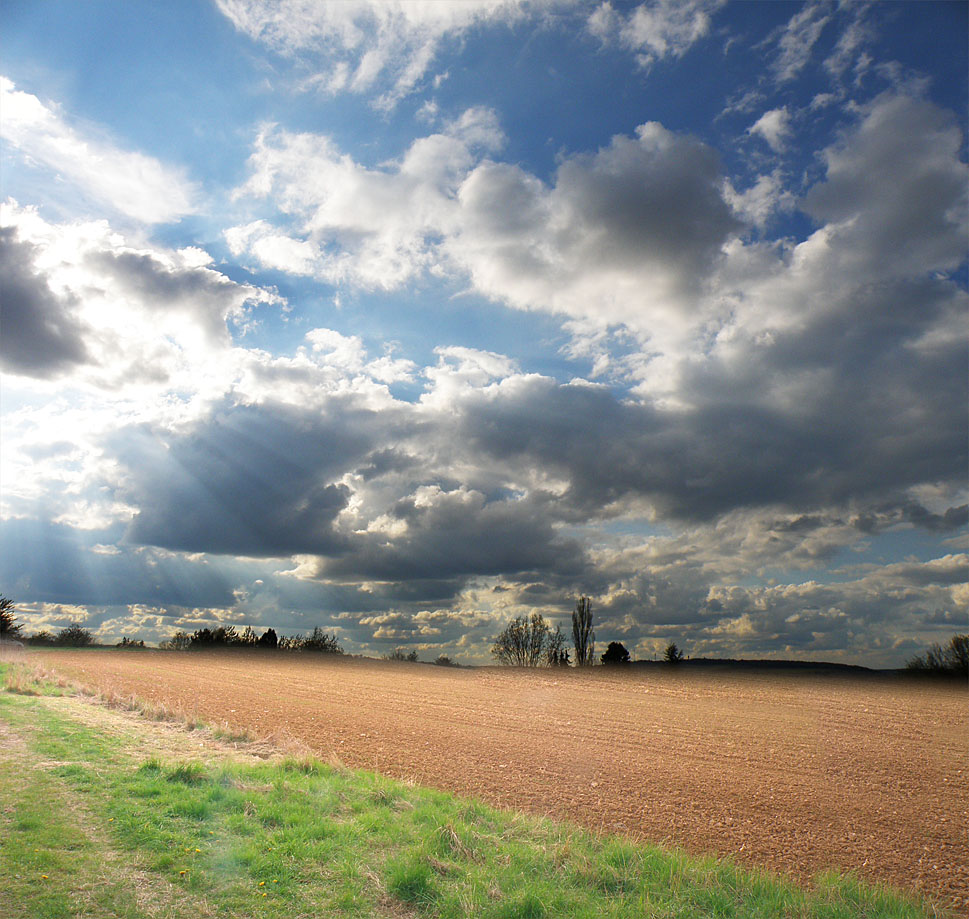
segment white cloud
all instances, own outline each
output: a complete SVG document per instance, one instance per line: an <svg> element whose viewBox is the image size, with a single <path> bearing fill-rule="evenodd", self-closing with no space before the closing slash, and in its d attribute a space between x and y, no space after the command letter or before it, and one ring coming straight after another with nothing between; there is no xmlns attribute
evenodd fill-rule
<svg viewBox="0 0 969 919"><path fill-rule="evenodd" d="M874 29L866 20L868 9L866 4L854 4L849 8L853 16L851 21L841 34L833 52L824 62L825 69L836 79L840 79L849 68L853 68L857 76L863 74L871 63L871 59L864 49L874 36Z"/></svg>
<svg viewBox="0 0 969 919"><path fill-rule="evenodd" d="M779 49L772 68L778 81L785 82L795 79L810 59L814 47L831 17L825 4L814 2L806 4L781 30L777 41Z"/></svg>
<svg viewBox="0 0 969 919"><path fill-rule="evenodd" d="M319 247L306 240L296 239L279 232L264 220L258 220L247 224L228 228L224 234L230 250L236 256L247 254L252 257L264 268L279 270L295 275L313 275L322 256Z"/></svg>
<svg viewBox="0 0 969 919"><path fill-rule="evenodd" d="M796 197L785 185L780 169L771 173L759 176L752 186L741 192L736 191L729 182L725 184L724 197L744 221L761 228L765 227L773 216L781 211L792 211L796 205Z"/></svg>
<svg viewBox="0 0 969 919"><path fill-rule="evenodd" d="M210 266L208 255L195 247L175 251L143 243L131 244L105 221L54 223L43 220L35 210L9 202L1 208L4 246L17 254L19 274L31 283L9 288L5 305L3 366L6 372L43 380L56 377L77 385L132 395L169 387L193 394L207 387L201 381L225 372L223 362L230 349L229 322L244 322L252 303L282 303L275 293L232 281ZM41 309L47 318L42 325L31 320Z"/></svg>
<svg viewBox="0 0 969 919"><path fill-rule="evenodd" d="M431 2L410 2L403 0L236 0L217 0L219 9L241 31L281 53L323 62L328 69L306 84L330 91L369 92L378 86L388 86L377 99L379 107L389 108L418 87L435 59L440 42L485 22L512 22L556 7L573 5L574 0L438 0Z"/></svg>
<svg viewBox="0 0 969 919"><path fill-rule="evenodd" d="M647 67L656 61L668 56L678 57L683 55L690 47L709 33L712 15L726 0L647 0L625 15L614 8L610 2L604 2L588 17L587 26L592 33L605 41L617 39L623 47L636 52L640 66Z"/></svg>
<svg viewBox="0 0 969 919"><path fill-rule="evenodd" d="M303 274L315 249L314 274L330 282L391 290L425 273L469 278L476 291L521 309L549 310L580 320L592 317L600 324L623 324L658 341L686 334L706 318L697 312L698 298L725 242L741 226L723 196L718 157L710 147L651 122L638 127L635 137L617 136L597 153L572 156L561 161L552 187L523 169L482 157L497 150L503 138L491 112L472 109L441 133L417 139L397 162L369 170L338 151L327 137L272 130L261 133L250 162L253 174L238 196L264 199L291 219L277 230L278 216L231 229L226 233L232 249L276 268L287 263Z"/></svg>
<svg viewBox="0 0 969 919"><path fill-rule="evenodd" d="M38 163L64 179L75 184L80 192L121 213L146 223L162 223L176 220L195 211L196 190L180 170L165 165L153 157L124 150L86 130L72 126L56 107L48 107L35 96L18 90L10 80L0 76L0 137L30 162Z"/></svg>
<svg viewBox="0 0 969 919"><path fill-rule="evenodd" d="M791 135L790 114L785 106L765 112L749 129L748 133L760 135L775 153L781 153L786 149L787 141Z"/></svg>
<svg viewBox="0 0 969 919"><path fill-rule="evenodd" d="M831 238L827 244L846 269L868 271L872 279L955 269L966 257L966 239L969 232L969 197L967 193L969 171L960 157L963 136L952 114L914 96L886 92L859 110L859 124L844 134L840 142L823 151L827 178L809 191L802 208L818 221L826 221Z"/></svg>

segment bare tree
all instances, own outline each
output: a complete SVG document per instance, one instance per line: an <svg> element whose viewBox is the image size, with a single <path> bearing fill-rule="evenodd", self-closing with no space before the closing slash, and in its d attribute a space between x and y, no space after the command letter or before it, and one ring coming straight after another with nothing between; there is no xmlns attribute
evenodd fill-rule
<svg viewBox="0 0 969 919"><path fill-rule="evenodd" d="M529 617L516 617L499 635L492 648L492 654L499 663L511 666L535 667L550 664L552 650L558 651L560 647L561 632L553 633L548 623L540 613L534 613Z"/></svg>
<svg viewBox="0 0 969 919"><path fill-rule="evenodd" d="M956 674L964 677L969 675L969 634L954 635L948 646L944 647L935 644L922 655L917 656L908 661L907 668L911 670L919 670L940 673Z"/></svg>
<svg viewBox="0 0 969 919"><path fill-rule="evenodd" d="M562 632L561 625L557 624L554 632L549 632L546 648L546 664L549 666L558 666L562 664L564 656L568 653L565 649L566 641L566 637Z"/></svg>
<svg viewBox="0 0 969 919"><path fill-rule="evenodd" d="M590 666L594 664L595 644L595 634L592 628L593 617L590 598L582 596L577 602L576 608L572 615L572 625L573 641L575 652L575 662L577 666Z"/></svg>

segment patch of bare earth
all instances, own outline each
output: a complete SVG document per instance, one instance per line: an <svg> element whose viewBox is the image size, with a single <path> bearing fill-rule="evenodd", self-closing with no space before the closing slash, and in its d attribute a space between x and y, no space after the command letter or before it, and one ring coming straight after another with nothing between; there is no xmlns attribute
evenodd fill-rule
<svg viewBox="0 0 969 919"><path fill-rule="evenodd" d="M283 730L324 758L335 752L348 766L369 768L505 806L572 819L591 828L719 855L805 879L825 868L845 870L962 908L969 906L969 797L965 687L893 679L648 670L616 672L468 670L316 656L104 652L44 653L45 664L104 690L129 693L264 736Z"/></svg>

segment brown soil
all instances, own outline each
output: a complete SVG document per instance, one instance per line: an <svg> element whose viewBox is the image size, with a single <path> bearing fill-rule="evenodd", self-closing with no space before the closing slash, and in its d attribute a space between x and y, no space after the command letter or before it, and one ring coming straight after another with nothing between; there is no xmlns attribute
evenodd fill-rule
<svg viewBox="0 0 969 919"><path fill-rule="evenodd" d="M105 690L129 693L261 735L283 732L326 758L335 753L347 766L367 768L515 808L572 819L587 826L785 872L803 880L826 868L855 871L865 879L919 892L958 908L969 906L969 811L967 697L966 687L884 678L849 678L800 674L735 674L651 669L629 673L451 668L316 656L126 652L44 652L45 664Z"/></svg>

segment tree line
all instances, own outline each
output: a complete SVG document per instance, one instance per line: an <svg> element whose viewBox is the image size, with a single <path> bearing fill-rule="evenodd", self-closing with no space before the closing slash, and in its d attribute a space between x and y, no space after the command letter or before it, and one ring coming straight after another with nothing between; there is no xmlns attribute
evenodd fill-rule
<svg viewBox="0 0 969 919"><path fill-rule="evenodd" d="M497 663L521 667L590 666L595 663L595 638L591 601L585 596L579 598L572 614L572 640L573 660L560 624L553 629L540 613L515 618L496 638L491 652ZM212 649L226 647L253 648L345 654L336 637L316 626L310 634L279 635L270 627L259 636L249 625L241 632L231 625L214 628L203 628L190 633L181 630L159 644L160 648L170 650ZM25 642L32 645L82 647L94 644L93 634L78 623L72 623L56 633L43 630L28 637L24 635L23 623L17 620L15 603L0 594L0 640ZM905 666L909 671L969 677L969 634L956 634L945 647L934 643L926 652L910 659ZM604 665L630 664L630 654L621 642L610 642L598 661ZM664 661L674 665L686 659L683 651L673 642L664 651ZM414 662L418 653L397 648L385 655L385 659ZM144 642L125 637L116 645L120 648L145 648ZM444 666L458 666L443 653L433 663Z"/></svg>
<svg viewBox="0 0 969 919"><path fill-rule="evenodd" d="M260 636L248 625L241 633L232 625L214 628L202 628L190 634L184 631L178 631L169 639L160 643L159 648L166 650L210 650L222 648L257 648L286 651L344 654L344 649L339 644L335 634L331 635L318 626L310 634L279 635L270 627Z"/></svg>

